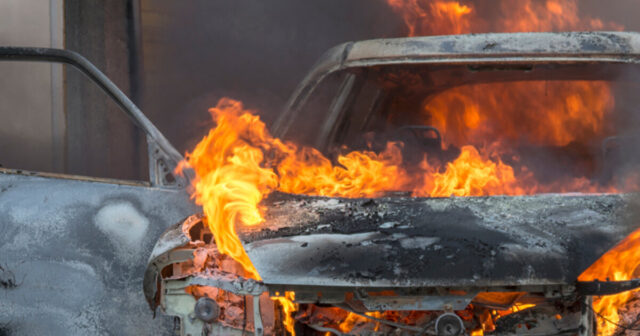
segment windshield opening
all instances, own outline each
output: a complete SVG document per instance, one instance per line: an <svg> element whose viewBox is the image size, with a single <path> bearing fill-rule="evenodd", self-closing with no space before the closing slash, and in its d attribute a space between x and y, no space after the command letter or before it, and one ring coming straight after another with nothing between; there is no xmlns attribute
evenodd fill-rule
<svg viewBox="0 0 640 336"><path fill-rule="evenodd" d="M590 193L634 191L638 189L640 161L636 152L640 144L640 116L638 112L639 84L631 79L637 67L627 64L548 64L542 65L477 66L386 66L352 71L357 78L340 111L331 113L342 117L336 120L326 120L316 133L305 132L306 138L315 137L315 141L308 141L339 164L353 151L374 155L385 164L396 166L394 191L406 192L414 196L446 197L451 196L514 195L580 192ZM319 116L328 115L335 106L316 96L311 101L325 102L324 107L310 105L300 112ZM334 97L347 94L337 89L329 94Z"/></svg>

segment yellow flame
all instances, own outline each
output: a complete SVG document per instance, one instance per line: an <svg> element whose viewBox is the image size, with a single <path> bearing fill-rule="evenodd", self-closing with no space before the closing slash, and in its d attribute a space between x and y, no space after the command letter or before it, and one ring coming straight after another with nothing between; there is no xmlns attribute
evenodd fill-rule
<svg viewBox="0 0 640 336"><path fill-rule="evenodd" d="M578 281L590 281L599 280L622 281L629 280L637 276L637 270L640 266L640 230L636 230L617 245L606 253L579 276ZM618 308L623 305L636 294L639 290L633 290L614 295L604 296L594 299L593 308L600 316L598 316L598 335L603 336L613 335L617 328L616 324L620 323L620 316L618 312Z"/></svg>
<svg viewBox="0 0 640 336"><path fill-rule="evenodd" d="M295 299L295 293L291 291L292 292L285 292L285 296L276 297L272 297L272 300L279 302L282 307L285 320L284 318L283 324L288 332L293 336L295 336L295 321L292 314L298 310L298 305L293 302Z"/></svg>

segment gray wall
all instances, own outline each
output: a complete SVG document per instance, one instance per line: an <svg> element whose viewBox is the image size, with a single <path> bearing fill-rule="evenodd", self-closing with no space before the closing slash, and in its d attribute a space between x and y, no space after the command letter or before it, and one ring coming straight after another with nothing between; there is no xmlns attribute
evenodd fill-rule
<svg viewBox="0 0 640 336"><path fill-rule="evenodd" d="M44 63L0 62L0 163L3 167L47 171L62 171L61 157L64 128L62 102L62 84L61 67ZM62 23L62 0L2 0L0 4L0 45L51 47L62 47L63 28Z"/></svg>
<svg viewBox="0 0 640 336"><path fill-rule="evenodd" d="M113 102L96 86L73 67L45 63L3 62L0 66L0 164L7 168L133 180L147 180L146 142L141 133ZM132 14L138 1L130 0L107 1L99 0L0 0L0 45L51 47L64 48L79 52L105 73L127 94L134 94L136 53L133 26L138 18Z"/></svg>
<svg viewBox="0 0 640 336"><path fill-rule="evenodd" d="M109 98L96 86L89 83L84 76L73 69L67 69L65 104L67 131L66 152L66 172L71 174L134 180L147 180L146 142L142 133ZM136 19L134 12L138 9L134 5L138 1L130 0L107 1L101 0L65 0L64 12L65 22L65 48L80 53L106 74L123 92L135 100L137 54L135 33Z"/></svg>

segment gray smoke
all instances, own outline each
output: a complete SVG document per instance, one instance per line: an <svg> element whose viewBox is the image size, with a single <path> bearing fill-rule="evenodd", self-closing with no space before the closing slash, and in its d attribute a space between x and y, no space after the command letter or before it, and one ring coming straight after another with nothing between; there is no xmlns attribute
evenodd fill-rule
<svg viewBox="0 0 640 336"><path fill-rule="evenodd" d="M385 0L328 0L316 1L282 0L264 1L248 0L226 1L194 0L187 2L177 2L170 0L153 1L154 11L163 14L162 24L155 29L143 32L144 38L153 40L152 48L145 48L145 60L153 59L152 65L145 64L144 110L181 152L191 149L210 127L211 122L206 110L215 104L220 97L227 96L241 100L250 108L258 110L265 121L271 122L280 111L291 92L320 55L328 48L346 41L376 38L404 36L407 31L402 20L390 9ZM579 0L581 15L594 17L624 25L627 31L640 29L640 24L635 17L637 0L622 0L606 4L598 0ZM489 0L474 0L473 4L479 15L490 20L496 2Z"/></svg>
<svg viewBox="0 0 640 336"><path fill-rule="evenodd" d="M260 1L252 0L222 1L199 0L180 2L162 0L153 2L160 13L171 13L158 31L147 32L155 41L152 56L145 53L145 59L154 58L155 67L145 66L145 72L159 71L149 83L150 75L146 76L144 110L180 151L190 150L212 124L206 109L215 105L219 97L227 96L241 100L250 108L259 110L264 119L271 121L280 110L297 84L321 54L327 49L339 43L354 40L400 36L404 35L404 26L401 20L391 11L383 0L333 0L311 1L287 0Z"/></svg>

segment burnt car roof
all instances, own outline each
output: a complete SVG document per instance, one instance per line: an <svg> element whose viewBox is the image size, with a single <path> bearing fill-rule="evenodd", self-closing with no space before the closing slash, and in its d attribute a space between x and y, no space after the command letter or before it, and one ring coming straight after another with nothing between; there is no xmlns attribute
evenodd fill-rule
<svg viewBox="0 0 640 336"><path fill-rule="evenodd" d="M524 57L528 56L577 57L604 55L616 56L640 54L640 34L633 32L567 32L565 33L500 33L434 36L382 39L369 40L345 43L328 50L316 65L316 69L329 69L336 66L349 67L364 65L370 66L389 62L400 63L420 62L428 59L448 57L453 58L475 56L482 58L497 56L503 61L505 56Z"/></svg>
<svg viewBox="0 0 640 336"><path fill-rule="evenodd" d="M332 73L343 70L361 67L369 67L398 64L427 64L432 63L451 64L532 63L579 62L640 63L640 33L632 32L564 32L562 33L497 33L378 39L344 43L330 49L319 59L293 93L285 109L273 126L272 130L274 135L279 136L288 128L294 113L301 107L320 81Z"/></svg>

